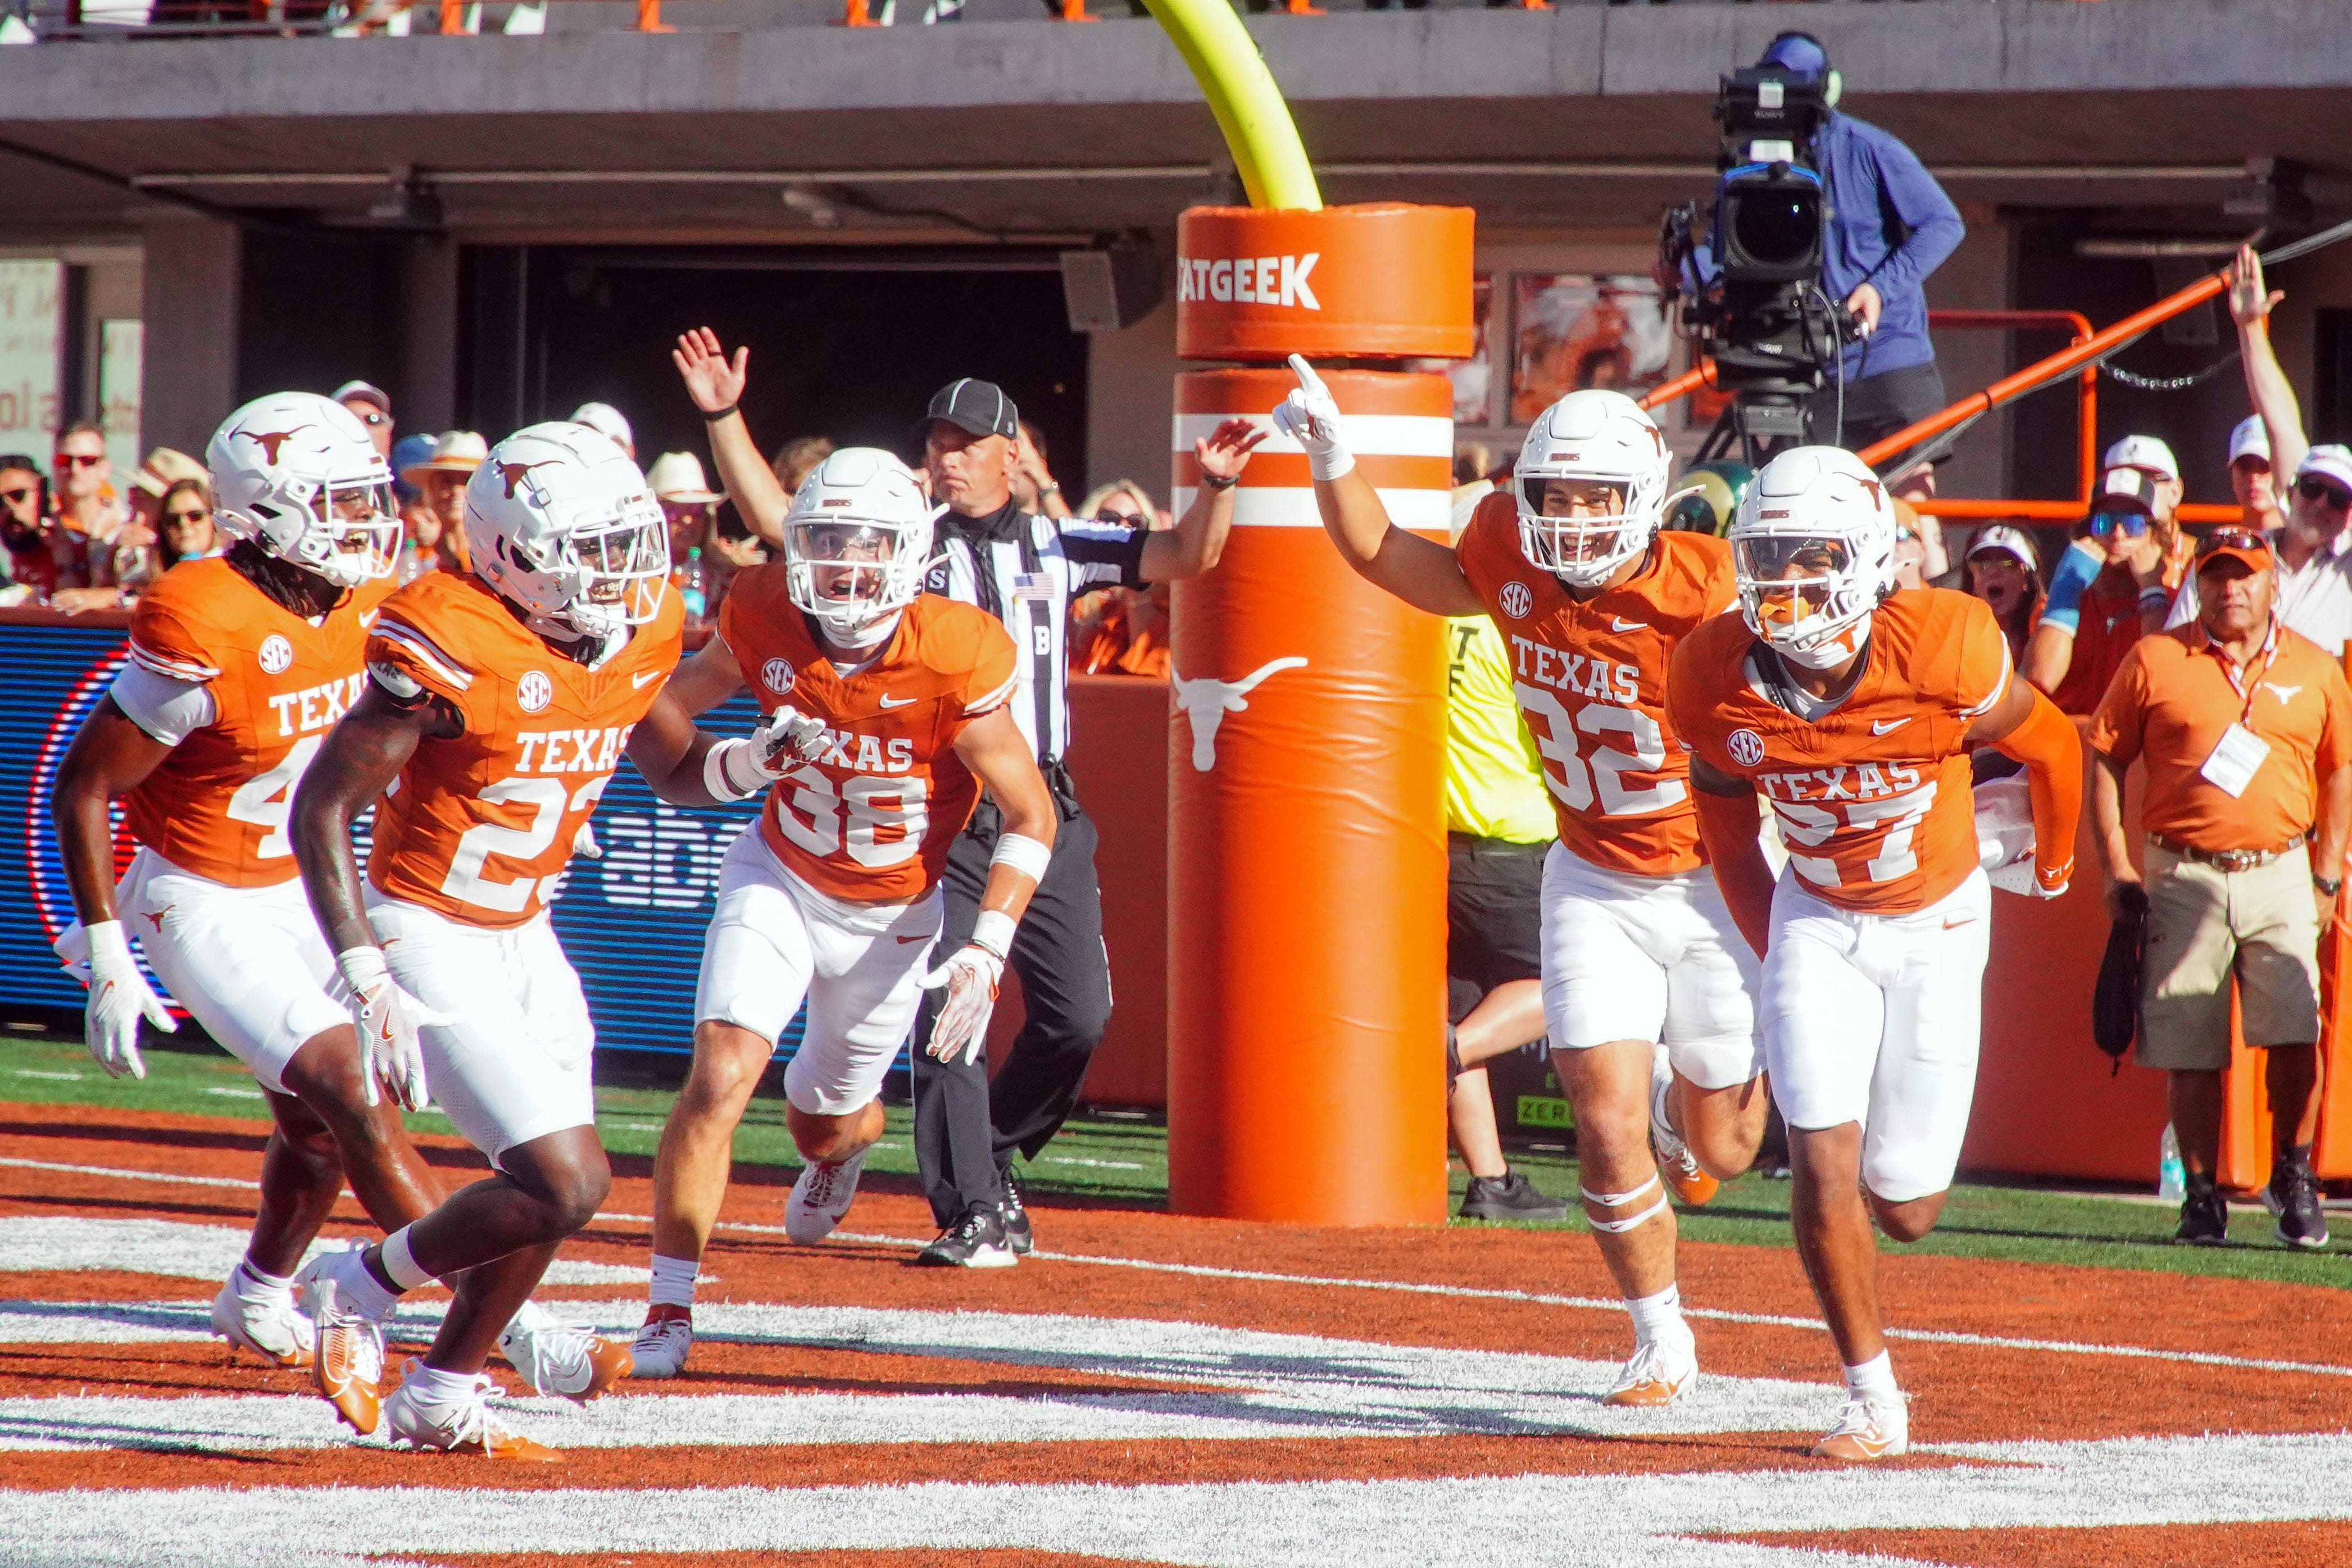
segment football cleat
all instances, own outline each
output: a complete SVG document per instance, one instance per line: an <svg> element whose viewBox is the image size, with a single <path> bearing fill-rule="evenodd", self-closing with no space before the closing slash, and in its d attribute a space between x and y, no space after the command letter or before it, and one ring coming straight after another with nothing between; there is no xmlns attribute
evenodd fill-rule
<svg viewBox="0 0 2352 1568"><path fill-rule="evenodd" d="M1018 1180L1009 1166L1001 1170L1003 1198L999 1210L1000 1221L1008 1248L1016 1256L1028 1254L1034 1248L1034 1235Z"/></svg>
<svg viewBox="0 0 2352 1568"><path fill-rule="evenodd" d="M1612 1406L1653 1407L1665 1406L1687 1396L1696 1386L1698 1375L1694 1342L1686 1337L1656 1340L1638 1345L1602 1402Z"/></svg>
<svg viewBox="0 0 2352 1568"><path fill-rule="evenodd" d="M249 1281L242 1260L212 1302L210 1318L213 1333L227 1341L232 1349L247 1349L279 1368L309 1368L312 1364L315 1343L314 1324L296 1305L290 1291L281 1290L248 1295L239 1288Z"/></svg>
<svg viewBox="0 0 2352 1568"><path fill-rule="evenodd" d="M788 1235L795 1243L809 1244L823 1240L836 1228L853 1203L866 1151L862 1150L842 1161L809 1161L796 1180L786 1207L785 1225Z"/></svg>
<svg viewBox="0 0 2352 1568"><path fill-rule="evenodd" d="M629 1344L593 1334L581 1326L558 1320L527 1303L499 1336L499 1352L541 1396L565 1397L583 1406L632 1373L633 1358Z"/></svg>
<svg viewBox="0 0 2352 1568"><path fill-rule="evenodd" d="M1015 1266L1019 1259L1005 1237L1000 1209L976 1202L913 1260L917 1266L934 1267L997 1268Z"/></svg>
<svg viewBox="0 0 2352 1568"><path fill-rule="evenodd" d="M1706 1204L1719 1191L1720 1182L1702 1168L1687 1146L1670 1124L1668 1113L1669 1095L1673 1081L1672 1070L1661 1059L1654 1071L1651 1101L1651 1139L1661 1175L1678 1200L1692 1207Z"/></svg>
<svg viewBox="0 0 2352 1568"><path fill-rule="evenodd" d="M530 1440L507 1426L488 1407L488 1396L498 1392L496 1382L487 1375L476 1376L465 1395L454 1399L431 1399L418 1393L415 1378L421 1364L413 1359L406 1364L403 1382L384 1399L383 1412L386 1437L391 1442L409 1444L420 1450L478 1454L490 1458L531 1462L552 1462L561 1458L560 1452Z"/></svg>
<svg viewBox="0 0 2352 1568"><path fill-rule="evenodd" d="M633 1368L631 1375L639 1378L670 1378L683 1371L691 1351L694 1336L690 1308L664 1303L649 1305L647 1315L632 1345Z"/></svg>
<svg viewBox="0 0 2352 1568"><path fill-rule="evenodd" d="M334 1406L340 1417L362 1436L374 1434L380 1421L384 1354L380 1325L349 1304L349 1295L338 1281L351 1269L363 1267L361 1249L322 1252L297 1272L298 1297L315 1325L315 1350L310 1370L316 1391Z"/></svg>
<svg viewBox="0 0 2352 1568"><path fill-rule="evenodd" d="M1869 1462L1907 1454L1907 1396L1897 1393L1884 1395L1850 1394L1838 1424L1815 1445L1811 1452L1817 1457L1849 1462Z"/></svg>

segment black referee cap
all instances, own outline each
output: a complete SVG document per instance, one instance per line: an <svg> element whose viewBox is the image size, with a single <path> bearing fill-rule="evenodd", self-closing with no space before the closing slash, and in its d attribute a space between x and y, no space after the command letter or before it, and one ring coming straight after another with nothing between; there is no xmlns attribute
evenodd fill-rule
<svg viewBox="0 0 2352 1568"><path fill-rule="evenodd" d="M996 384L982 380L962 377L934 394L925 416L916 428L919 436L927 434L931 421L946 421L976 436L999 435L1015 441L1020 435L1017 407Z"/></svg>

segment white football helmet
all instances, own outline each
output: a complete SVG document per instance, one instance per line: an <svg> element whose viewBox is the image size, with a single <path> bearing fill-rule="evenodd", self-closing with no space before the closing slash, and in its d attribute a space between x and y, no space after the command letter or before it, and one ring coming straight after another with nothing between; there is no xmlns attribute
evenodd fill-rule
<svg viewBox="0 0 2352 1568"><path fill-rule="evenodd" d="M549 422L525 428L499 443L471 477L466 490L466 534L473 569L485 582L528 612L535 629L561 637L610 638L623 629L650 622L661 606L670 566L664 513L639 469L606 435L571 422Z"/></svg>
<svg viewBox="0 0 2352 1568"><path fill-rule="evenodd" d="M1811 668L1832 667L1860 649L1871 613L1895 589L1895 522L1891 498L1875 473L1851 453L1835 447L1811 446L1789 449L1764 465L1745 495L1729 535L1742 615L1749 627L1784 658Z"/></svg>
<svg viewBox="0 0 2352 1568"><path fill-rule="evenodd" d="M343 589L393 571L401 534L389 467L357 417L338 402L315 393L289 392L266 395L241 406L218 427L205 452L218 520L224 531L236 539L251 539L268 553Z"/></svg>
<svg viewBox="0 0 2352 1568"><path fill-rule="evenodd" d="M896 456L878 448L849 447L829 454L803 484L783 523L787 591L793 602L845 644L857 647L871 640L873 629L908 606L919 595L930 559L936 508L926 499L913 473Z"/></svg>
<svg viewBox="0 0 2352 1568"><path fill-rule="evenodd" d="M1530 563L1577 587L1596 585L1649 546L1662 521L1671 459L1663 437L1651 417L1628 395L1602 388L1568 392L1542 413L1528 431L1515 473L1521 549ZM1618 489L1619 506L1612 512L1577 517L1546 516L1546 485L1556 479L1611 485Z"/></svg>

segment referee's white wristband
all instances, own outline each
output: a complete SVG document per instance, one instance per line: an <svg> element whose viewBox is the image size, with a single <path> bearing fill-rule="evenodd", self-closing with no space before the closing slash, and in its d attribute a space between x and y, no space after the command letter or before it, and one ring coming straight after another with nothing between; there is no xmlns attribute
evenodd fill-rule
<svg viewBox="0 0 2352 1568"><path fill-rule="evenodd" d="M1016 920L1001 911L984 909L977 915L970 940L971 944L982 946L1001 959L1007 956L1017 927Z"/></svg>
<svg viewBox="0 0 2352 1568"><path fill-rule="evenodd" d="M1031 877L1033 881L1041 882L1050 863L1051 846L1026 835L1006 832L1000 835L992 856L991 866L1006 865Z"/></svg>
<svg viewBox="0 0 2352 1568"><path fill-rule="evenodd" d="M752 753L752 742L741 737L730 737L715 743L706 754L702 769L705 790L714 801L725 803L747 800L761 792L770 779L759 772Z"/></svg>

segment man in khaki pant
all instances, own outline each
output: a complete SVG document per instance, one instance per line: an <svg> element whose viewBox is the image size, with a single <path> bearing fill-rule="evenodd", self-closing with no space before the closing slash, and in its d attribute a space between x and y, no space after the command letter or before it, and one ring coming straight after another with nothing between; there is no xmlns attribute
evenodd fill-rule
<svg viewBox="0 0 2352 1568"><path fill-rule="evenodd" d="M2125 660L2093 719L2094 818L2111 911L2119 916L2141 876L2132 865L2122 823L2123 777L2134 758L2144 759L2147 920L2138 1061L2169 1072L2169 1107L2188 1179L2178 1239L2205 1245L2226 1241L2227 1205L2215 1186L2234 972L2246 1044L2263 1049L2277 1151L2267 1197L2284 1243L2317 1249L2328 1239L2310 1156L2319 1113L2317 946L2341 886L2352 799L2352 695L2338 663L2273 618L2273 559L2263 535L2235 527L2215 529L2200 543L2195 560L2200 610L2197 621L2140 640Z"/></svg>

